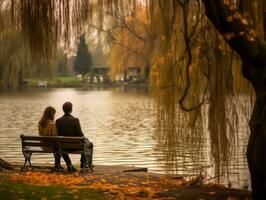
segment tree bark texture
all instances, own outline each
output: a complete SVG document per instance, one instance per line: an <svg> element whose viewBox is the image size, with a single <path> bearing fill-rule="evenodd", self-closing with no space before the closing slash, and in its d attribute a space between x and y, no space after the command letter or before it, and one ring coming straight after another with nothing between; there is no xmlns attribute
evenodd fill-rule
<svg viewBox="0 0 266 200"><path fill-rule="evenodd" d="M266 200L266 47L263 41L260 40L258 35L254 34L254 29L249 21L243 17L239 15L240 12L229 4L227 0L202 0L205 6L206 14L209 19L220 33L223 35L229 46L239 54L243 63L242 72L244 77L251 82L252 85L256 94L256 99L251 118L249 124L251 133L249 139L247 150L247 159L251 178L252 194L254 200Z"/></svg>

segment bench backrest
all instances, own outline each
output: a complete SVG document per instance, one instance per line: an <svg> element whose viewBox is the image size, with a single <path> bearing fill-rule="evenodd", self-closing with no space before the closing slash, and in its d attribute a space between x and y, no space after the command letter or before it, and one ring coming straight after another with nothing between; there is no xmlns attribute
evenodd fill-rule
<svg viewBox="0 0 266 200"><path fill-rule="evenodd" d="M66 149L70 149L74 151L76 150L79 151L84 149L85 139L85 137L75 137L55 136L31 136L21 135L22 147L22 149L25 149L33 147L44 147L49 148Z"/></svg>

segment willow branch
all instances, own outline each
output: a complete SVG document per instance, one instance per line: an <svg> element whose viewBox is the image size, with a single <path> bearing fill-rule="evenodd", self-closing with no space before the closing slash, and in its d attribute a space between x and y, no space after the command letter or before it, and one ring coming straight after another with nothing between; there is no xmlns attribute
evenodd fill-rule
<svg viewBox="0 0 266 200"><path fill-rule="evenodd" d="M185 2L187 3L183 3L179 5L182 7L183 15L184 36L184 37L186 49L187 55L188 62L187 60L185 75L186 73L186 79L187 79L183 94L182 93L180 100L179 98L179 103L182 109L184 107L183 103L188 93L190 85L190 75L189 68L191 67L192 63L192 51L190 47L190 39L188 27L188 7L189 5L187 1Z"/></svg>

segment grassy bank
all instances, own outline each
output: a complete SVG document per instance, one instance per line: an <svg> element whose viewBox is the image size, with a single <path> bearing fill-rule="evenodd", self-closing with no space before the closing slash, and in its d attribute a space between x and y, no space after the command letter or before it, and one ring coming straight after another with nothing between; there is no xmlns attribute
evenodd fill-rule
<svg viewBox="0 0 266 200"><path fill-rule="evenodd" d="M70 77L57 77L53 79L25 79L26 85L26 87L37 87L37 86L40 81L42 82L46 82L48 85L48 87L79 87L87 83L85 83L78 78L74 76L72 78L72 76Z"/></svg>
<svg viewBox="0 0 266 200"><path fill-rule="evenodd" d="M10 200L14 199L15 200L20 199L41 200L56 199L61 200L59 199L70 200L74 199L78 200L85 199L102 200L107 199L104 194L91 189L85 188L87 189L79 189L62 186L39 186L22 184L14 183L0 183L0 199L3 200Z"/></svg>
<svg viewBox="0 0 266 200"><path fill-rule="evenodd" d="M92 83L92 84L86 81L81 80L77 77L73 76L74 77L57 77L53 79L25 79L25 83L24 87L32 88L37 86L39 82L46 82L48 87L51 88L63 88L78 87L82 87L87 88L87 87L91 88L104 87L108 88L111 87L131 87L144 88L148 88L148 83L133 83L125 82L105 83Z"/></svg>

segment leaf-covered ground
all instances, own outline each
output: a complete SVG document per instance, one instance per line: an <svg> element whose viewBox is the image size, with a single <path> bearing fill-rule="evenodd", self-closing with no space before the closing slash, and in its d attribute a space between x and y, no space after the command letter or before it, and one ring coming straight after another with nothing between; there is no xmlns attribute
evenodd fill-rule
<svg viewBox="0 0 266 200"><path fill-rule="evenodd" d="M85 200L89 199L98 200L103 200L108 199L103 193L89 189L86 188L77 190L77 189L67 187L63 186L38 186L25 184L15 183L0 183L0 199L3 200L46 200L50 199L61 200Z"/></svg>
<svg viewBox="0 0 266 200"><path fill-rule="evenodd" d="M70 174L66 173L52 173L48 171L38 170L40 171L24 172L14 171L6 173L4 172L0 172L0 199L19 199L18 196L22 199L47 199L75 199L130 199L134 200L143 199L182 199L186 200L221 199L232 200L241 199L246 200L251 199L248 192L240 190L229 189L219 185L203 185L194 180L186 181L181 178L168 178L153 174L141 172L127 172L127 173L115 170L110 170L109 168L96 170L95 172ZM21 193L21 197L17 195ZM44 191L42 193L37 191Z"/></svg>

